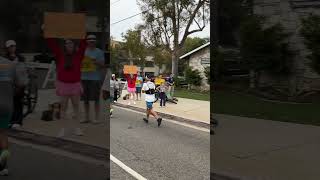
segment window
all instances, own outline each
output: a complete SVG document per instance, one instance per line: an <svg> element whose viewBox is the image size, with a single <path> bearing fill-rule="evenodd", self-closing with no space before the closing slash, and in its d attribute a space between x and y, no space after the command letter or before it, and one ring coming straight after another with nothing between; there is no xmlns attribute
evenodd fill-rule
<svg viewBox="0 0 320 180"><path fill-rule="evenodd" d="M210 58L201 58L201 65L210 65Z"/></svg>

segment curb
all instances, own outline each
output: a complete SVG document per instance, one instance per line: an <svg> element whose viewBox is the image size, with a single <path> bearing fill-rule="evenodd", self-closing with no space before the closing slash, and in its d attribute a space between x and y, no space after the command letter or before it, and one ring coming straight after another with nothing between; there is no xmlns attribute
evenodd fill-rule
<svg viewBox="0 0 320 180"><path fill-rule="evenodd" d="M191 125L192 125L210 130L210 123L201 122L176 116L169 114L164 113L156 111L161 117L175 121L185 123ZM119 103L115 103L112 105L116 106L133 110L140 112L146 113L145 112L146 110L142 108L128 105L126 105Z"/></svg>
<svg viewBox="0 0 320 180"><path fill-rule="evenodd" d="M35 144L48 146L53 148L57 148L69 152L82 155L84 156L93 158L100 161L103 160L109 161L109 155L110 151L109 149L91 145L86 144L73 141L69 140L61 139L44 135L42 135L26 131L10 129L8 132L8 136L16 139Z"/></svg>
<svg viewBox="0 0 320 180"><path fill-rule="evenodd" d="M242 180L242 178L236 177L230 175L219 173L210 173L210 180Z"/></svg>

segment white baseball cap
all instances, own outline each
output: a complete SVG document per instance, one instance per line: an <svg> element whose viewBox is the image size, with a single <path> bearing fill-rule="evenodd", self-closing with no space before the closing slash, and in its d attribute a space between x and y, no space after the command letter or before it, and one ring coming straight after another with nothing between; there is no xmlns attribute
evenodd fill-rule
<svg viewBox="0 0 320 180"><path fill-rule="evenodd" d="M86 41L92 42L96 42L96 36L92 34L90 35L88 35L86 39L88 40Z"/></svg>
<svg viewBox="0 0 320 180"><path fill-rule="evenodd" d="M8 42L7 40L5 44L6 48L8 48L12 46L16 46L16 42L13 40L8 40Z"/></svg>

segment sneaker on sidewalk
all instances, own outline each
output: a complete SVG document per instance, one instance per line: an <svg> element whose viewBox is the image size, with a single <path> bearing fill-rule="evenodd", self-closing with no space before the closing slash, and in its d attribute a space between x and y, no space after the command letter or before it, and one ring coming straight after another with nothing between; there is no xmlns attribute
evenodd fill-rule
<svg viewBox="0 0 320 180"><path fill-rule="evenodd" d="M133 104L136 105L136 101L134 101Z"/></svg>
<svg viewBox="0 0 320 180"><path fill-rule="evenodd" d="M80 119L80 123L88 123L89 121L89 119L85 118L87 119Z"/></svg>
<svg viewBox="0 0 320 180"><path fill-rule="evenodd" d="M143 118L144 122L147 123L148 123L148 119L147 118Z"/></svg>
<svg viewBox="0 0 320 180"><path fill-rule="evenodd" d="M66 132L65 128L62 128L59 132L57 136L58 138L62 138L65 137L65 130Z"/></svg>
<svg viewBox="0 0 320 180"><path fill-rule="evenodd" d="M158 127L161 125L162 119L163 118L159 118L157 119L158 125Z"/></svg>
<svg viewBox="0 0 320 180"><path fill-rule="evenodd" d="M80 128L76 128L74 132L75 135L79 136L83 136L83 132Z"/></svg>
<svg viewBox="0 0 320 180"><path fill-rule="evenodd" d="M91 123L96 124L100 123L99 122L99 120L95 119L91 120Z"/></svg>
<svg viewBox="0 0 320 180"><path fill-rule="evenodd" d="M8 176L9 174L9 170L6 168L4 168L4 169L0 171L0 176Z"/></svg>
<svg viewBox="0 0 320 180"><path fill-rule="evenodd" d="M12 127L14 129L21 129L21 125L19 124L13 124Z"/></svg>
<svg viewBox="0 0 320 180"><path fill-rule="evenodd" d="M129 105L131 105L130 101L128 104Z"/></svg>

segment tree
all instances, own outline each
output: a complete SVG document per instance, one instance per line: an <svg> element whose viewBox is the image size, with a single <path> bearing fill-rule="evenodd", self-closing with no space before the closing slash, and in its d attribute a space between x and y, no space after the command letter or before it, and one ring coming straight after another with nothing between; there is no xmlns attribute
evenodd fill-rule
<svg viewBox="0 0 320 180"><path fill-rule="evenodd" d="M146 60L146 46L142 40L141 35L141 31L138 27L136 30L129 30L126 32L127 33L122 35L125 40L124 47L127 51L129 55L130 60L134 61L133 62L141 67L141 69L142 73L145 66Z"/></svg>
<svg viewBox="0 0 320 180"><path fill-rule="evenodd" d="M160 44L165 45L166 49L171 52L172 69L172 73L177 76L178 72L178 65L179 57L181 54L181 50L188 36L192 34L203 30L208 22L210 17L209 8L210 0L137 0L140 7L142 11L143 18L145 22L144 24L145 30L145 38L149 44ZM191 27L194 23L198 28L192 29Z"/></svg>
<svg viewBox="0 0 320 180"><path fill-rule="evenodd" d="M312 14L307 17L303 19L302 20L302 26L301 31L300 31L305 40L305 43L307 47L310 51L311 53L308 57L311 61L311 66L319 75L320 73L320 16L318 15L312 15Z"/></svg>
<svg viewBox="0 0 320 180"><path fill-rule="evenodd" d="M184 45L181 51L183 55L184 54L187 53L201 46L202 45L206 44L205 43L209 42L209 38L205 38L195 37L191 38L193 37L188 37L186 40Z"/></svg>
<svg viewBox="0 0 320 180"><path fill-rule="evenodd" d="M287 39L289 35L285 32L283 28L280 24L276 24L268 27L264 27L265 22L265 18L260 16L252 15L253 16L248 16L247 20L243 22L240 32L241 45L240 47L242 60L244 61L251 70L250 73L250 87L255 89L255 85L261 71L265 71L270 72L277 75L285 75L290 73L291 66L293 54L289 47Z"/></svg>
<svg viewBox="0 0 320 180"><path fill-rule="evenodd" d="M154 58L154 62L159 68L159 73L160 75L160 71L163 65L168 65L170 61L170 53L163 48L156 47L152 47L151 50L153 52Z"/></svg>

